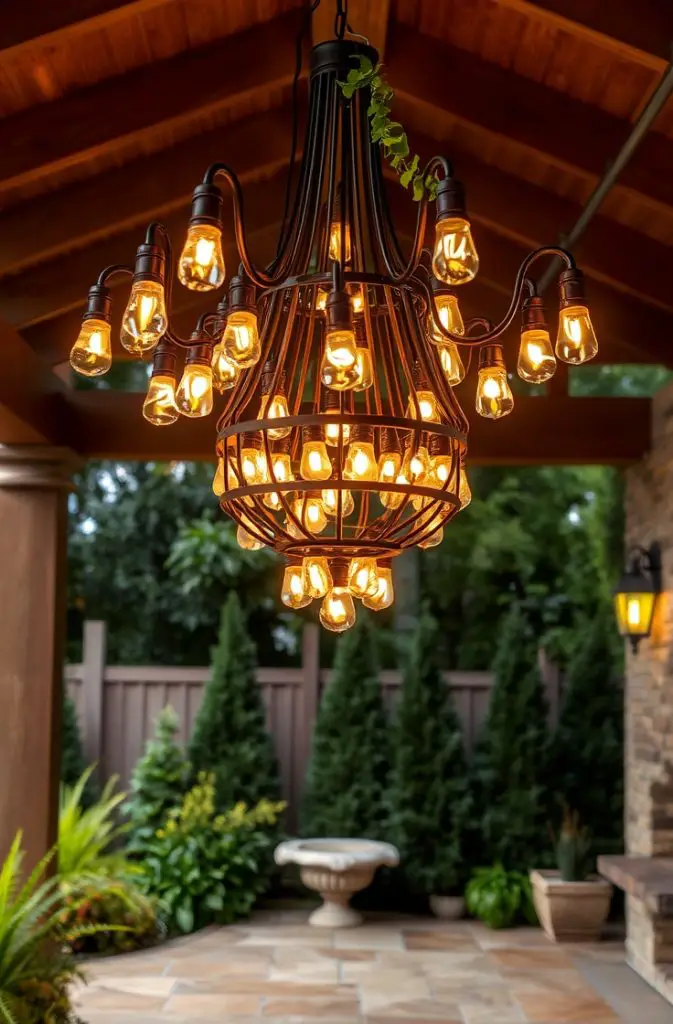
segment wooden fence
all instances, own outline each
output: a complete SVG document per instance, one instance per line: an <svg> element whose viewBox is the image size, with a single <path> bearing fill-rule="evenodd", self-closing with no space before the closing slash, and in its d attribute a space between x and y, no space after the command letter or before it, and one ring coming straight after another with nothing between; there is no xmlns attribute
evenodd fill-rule
<svg viewBox="0 0 673 1024"><path fill-rule="evenodd" d="M153 732L154 720L163 707L170 702L180 717L182 742L189 738L209 673L208 667L106 666L106 624L99 620L84 623L83 663L65 666L66 686L77 707L87 760L99 763L103 779L116 772L125 786L136 762ZM297 668L259 668L257 673L280 766L284 797L295 809L303 785L313 729L322 690L329 681L330 672L319 668L319 628L309 624L303 632L301 666ZM488 709L492 680L490 672L448 672L446 677L463 724L467 748L471 747ZM550 709L550 720L556 721L560 691L560 674L541 656L541 663ZM382 671L381 678L386 706L390 709L394 706L401 679L398 671Z"/></svg>

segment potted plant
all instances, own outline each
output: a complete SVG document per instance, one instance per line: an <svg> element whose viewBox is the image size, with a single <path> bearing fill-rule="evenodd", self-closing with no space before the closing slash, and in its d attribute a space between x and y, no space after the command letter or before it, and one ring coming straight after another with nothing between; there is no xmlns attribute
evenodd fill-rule
<svg viewBox="0 0 673 1024"><path fill-rule="evenodd" d="M546 935L555 942L594 941L599 937L608 913L612 891L610 883L591 872L590 839L588 829L580 826L578 813L565 807L560 836L554 845L558 870L534 870L530 874L536 911Z"/></svg>
<svg viewBox="0 0 673 1024"><path fill-rule="evenodd" d="M498 862L495 866L476 869L465 891L466 906L470 914L491 928L496 929L511 927L522 921L533 924L537 922L528 878L519 871L507 870Z"/></svg>

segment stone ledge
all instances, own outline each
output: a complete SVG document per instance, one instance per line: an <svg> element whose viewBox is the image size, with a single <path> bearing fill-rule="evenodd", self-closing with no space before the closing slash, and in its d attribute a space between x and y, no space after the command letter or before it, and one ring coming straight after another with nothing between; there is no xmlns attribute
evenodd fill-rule
<svg viewBox="0 0 673 1024"><path fill-rule="evenodd" d="M629 895L641 900L649 912L658 918L673 918L673 858L661 858L616 856L603 855L598 858L598 872Z"/></svg>

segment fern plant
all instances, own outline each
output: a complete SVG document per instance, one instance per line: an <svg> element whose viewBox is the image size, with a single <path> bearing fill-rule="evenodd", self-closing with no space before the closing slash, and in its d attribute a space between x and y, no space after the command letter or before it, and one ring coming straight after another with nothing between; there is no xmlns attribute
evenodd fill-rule
<svg viewBox="0 0 673 1024"><path fill-rule="evenodd" d="M135 871L123 853L111 849L114 842L128 831L129 824L117 824L114 813L126 796L125 792L113 793L119 777L114 776L109 779L102 792L99 800L89 807L83 807L83 798L89 778L93 770L93 766L84 772L74 787L63 786L61 790L58 837L58 872L63 880L107 877L124 878Z"/></svg>

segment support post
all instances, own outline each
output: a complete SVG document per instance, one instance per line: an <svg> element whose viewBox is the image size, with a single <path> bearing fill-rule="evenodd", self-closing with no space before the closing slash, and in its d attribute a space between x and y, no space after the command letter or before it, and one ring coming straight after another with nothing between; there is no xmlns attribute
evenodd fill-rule
<svg viewBox="0 0 673 1024"><path fill-rule="evenodd" d="M99 772L102 753L102 736L104 689L104 677L106 658L106 622L98 620L84 622L83 649L83 742L87 764L97 763Z"/></svg>
<svg viewBox="0 0 673 1024"><path fill-rule="evenodd" d="M18 830L22 830L26 870L30 870L53 845L57 831L58 793L60 770L66 587L67 496L74 459L68 450L32 446L0 447L0 758L0 862Z"/></svg>

